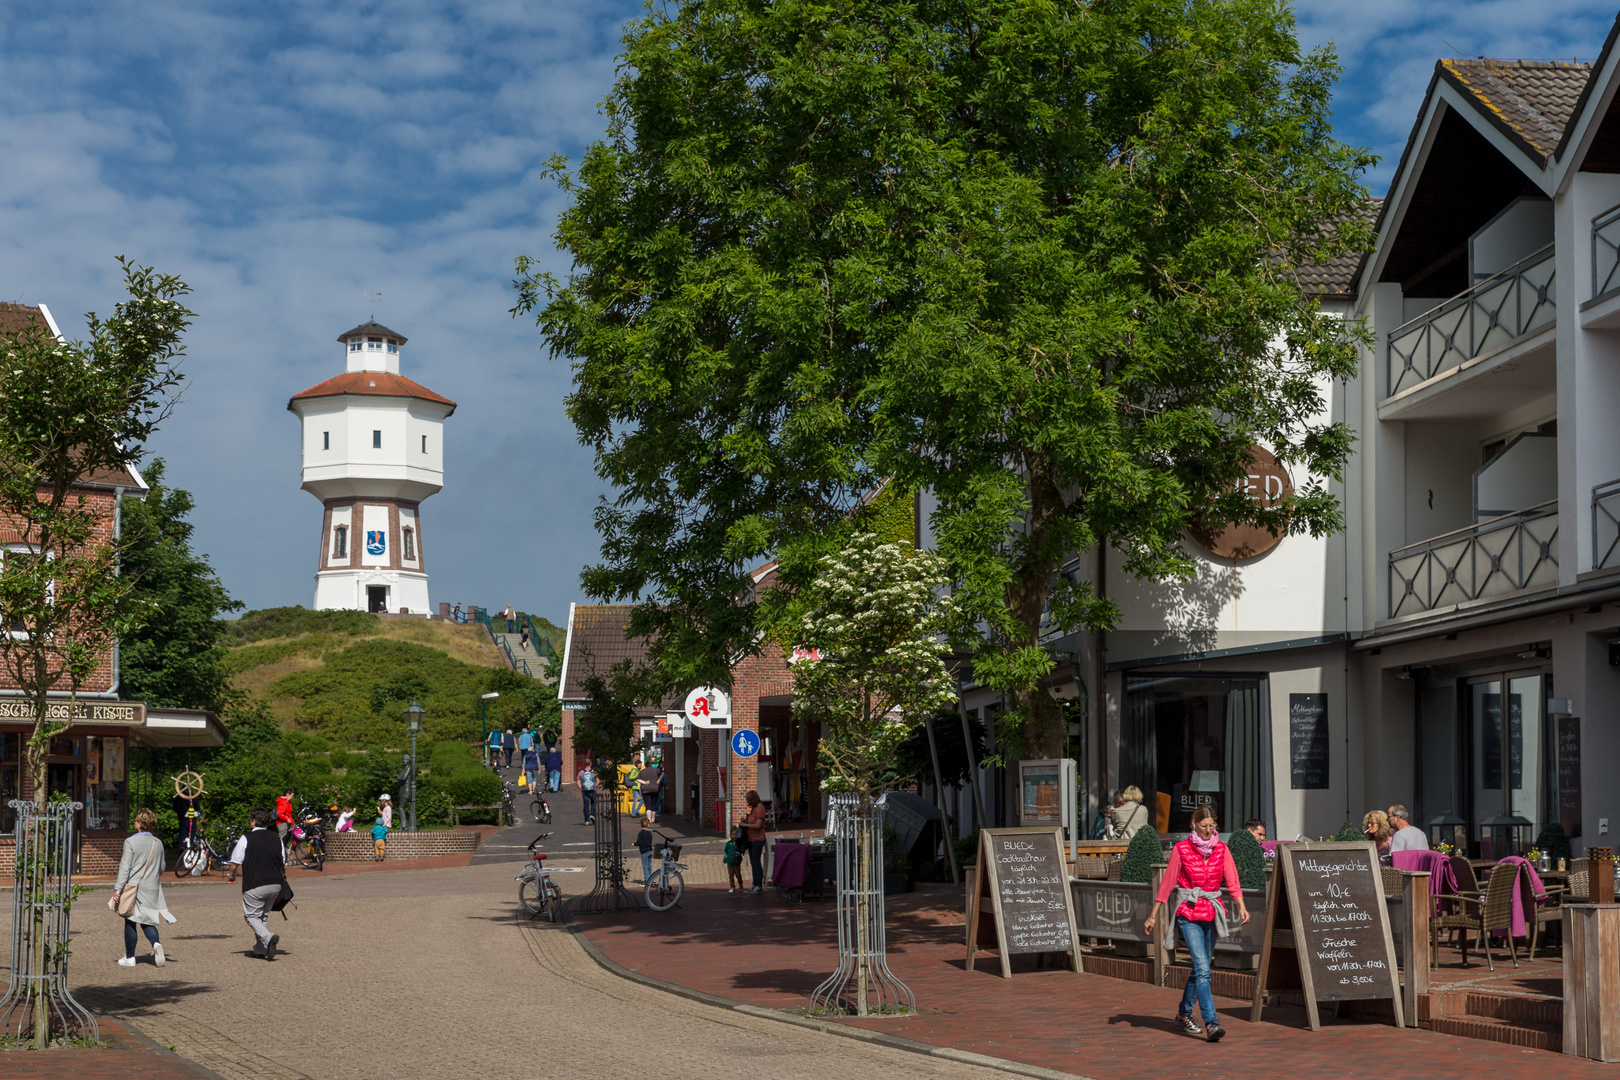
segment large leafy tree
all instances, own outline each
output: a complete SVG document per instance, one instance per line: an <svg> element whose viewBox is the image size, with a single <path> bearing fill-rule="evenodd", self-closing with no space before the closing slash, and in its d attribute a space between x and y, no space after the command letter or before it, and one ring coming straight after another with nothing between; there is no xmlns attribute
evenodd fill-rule
<svg viewBox="0 0 1620 1080"><path fill-rule="evenodd" d="M1328 97L1338 70L1332 50L1302 51L1287 4L1276 0L820 0L710 0L658 7L627 30L622 75L605 104L608 131L573 170L554 165L571 198L555 233L573 268L561 279L519 259L517 312L534 312L553 355L572 359L577 380L567 410L618 495L597 511L604 558L583 577L592 595L642 601L631 631L654 634L653 656L670 682L715 678L758 638L746 571L765 556L779 559L784 582L801 585L881 477L934 492L932 524L960 603L980 621L975 677L1016 695L1024 752L1052 756L1064 740L1058 704L1034 689L1053 661L1038 641L1043 616L1066 630L1111 626L1116 608L1062 570L1075 553L1101 548L1144 579L1190 573L1181 538L1190 524L1241 521L1313 536L1341 527L1341 511L1322 480L1338 476L1352 444L1347 428L1324 420L1326 386L1354 372L1355 335L1299 288L1296 269L1365 245L1359 176L1372 159L1332 138ZM1261 506L1238 489L1256 442L1309 478L1287 501Z"/></svg>
<svg viewBox="0 0 1620 1080"><path fill-rule="evenodd" d="M195 504L189 492L164 485L164 460L155 458L142 472L150 491L144 501L128 503L124 508L122 573L132 580L134 597L146 601L146 622L122 637L120 657L124 696L150 705L223 711L230 696L229 677L223 665L222 637L226 628L218 616L244 607L231 597L204 555L191 550L192 525L187 519Z"/></svg>

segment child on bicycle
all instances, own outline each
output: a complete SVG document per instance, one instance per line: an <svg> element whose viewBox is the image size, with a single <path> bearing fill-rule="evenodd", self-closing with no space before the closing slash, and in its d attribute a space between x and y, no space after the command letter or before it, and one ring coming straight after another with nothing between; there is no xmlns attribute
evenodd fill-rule
<svg viewBox="0 0 1620 1080"><path fill-rule="evenodd" d="M635 846L640 852L643 868L643 882L650 881L652 870L652 850L654 843L651 827L654 823L654 816L649 810L640 815L639 820L642 827L635 840Z"/></svg>
<svg viewBox="0 0 1620 1080"><path fill-rule="evenodd" d="M377 817L371 832L374 842L374 861L384 861L386 845L386 840L389 830L385 824L382 817Z"/></svg>
<svg viewBox="0 0 1620 1080"><path fill-rule="evenodd" d="M741 831L739 827L727 843L723 853L723 864L727 867L728 881L728 892L735 893L744 889L741 875L742 855L738 842L738 837Z"/></svg>

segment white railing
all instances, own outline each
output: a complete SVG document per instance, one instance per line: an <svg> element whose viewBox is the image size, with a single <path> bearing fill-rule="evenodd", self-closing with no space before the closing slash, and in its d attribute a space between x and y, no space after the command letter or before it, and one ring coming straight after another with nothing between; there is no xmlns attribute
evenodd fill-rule
<svg viewBox="0 0 1620 1080"><path fill-rule="evenodd" d="M1601 570L1620 563L1620 479L1593 486L1591 503L1593 540L1593 570Z"/></svg>
<svg viewBox="0 0 1620 1080"><path fill-rule="evenodd" d="M1605 295L1620 286L1620 205L1592 220L1592 297Z"/></svg>
<svg viewBox="0 0 1620 1080"><path fill-rule="evenodd" d="M1553 245L1548 245L1512 266L1391 331L1388 340L1388 395L1397 393L1553 323L1555 316L1555 267Z"/></svg>
<svg viewBox="0 0 1620 1080"><path fill-rule="evenodd" d="M1388 570L1390 616L1400 617L1452 605L1557 583L1557 504L1555 500L1390 551Z"/></svg>

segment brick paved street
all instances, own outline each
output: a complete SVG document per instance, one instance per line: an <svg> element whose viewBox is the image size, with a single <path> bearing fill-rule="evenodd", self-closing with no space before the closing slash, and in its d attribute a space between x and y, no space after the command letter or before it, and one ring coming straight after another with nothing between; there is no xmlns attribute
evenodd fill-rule
<svg viewBox="0 0 1620 1080"><path fill-rule="evenodd" d="M656 1057L665 1073L715 1078L833 1080L866 1076L975 1078L1002 1075L980 1067L847 1040L694 1002L611 975L589 958L569 931L519 917L514 861L455 868L301 877L289 922L275 918L284 951L273 963L247 958L250 937L241 917L238 888L204 884L169 888L169 905L180 921L162 931L171 962L161 970L151 965L144 942L135 969L113 963L122 950L122 923L105 910L104 888L84 897L76 914L71 986L81 1002L230 1080L367 1080L421 1077L530 1078L537 1074L639 1076ZM45 1076L127 1075L172 1080L163 1072L89 1073L82 1061L62 1056ZM566 893L573 896L589 887L589 871L560 876ZM47 1060L8 1054L0 1060L0 1076L13 1077L12 1064ZM0 926L10 926L9 896L0 906Z"/></svg>
<svg viewBox="0 0 1620 1080"><path fill-rule="evenodd" d="M1173 1017L1181 991L1035 966L1031 958L1015 958L1013 979L1002 980L992 953L984 952L974 972L965 971L959 890L891 897L888 931L890 967L915 991L922 1014L909 1018L849 1022L925 1043L1113 1080L1149 1080L1191 1076L1250 1080L1257 1075L1292 1075L1305 1067L1313 1079L1379 1077L1383 1080L1470 1080L1526 1075L1541 1080L1614 1076L1614 1067L1562 1055L1325 1015L1323 1031L1309 1032L1302 1008L1269 1008L1266 1022L1250 1024L1248 1002L1215 998L1229 1037L1217 1046L1175 1031ZM772 896L731 896L720 886L688 888L680 908L665 913L579 916L578 924L609 959L638 974L753 1006L781 1010L804 1009L810 992L836 965L836 936L831 902L785 903Z"/></svg>

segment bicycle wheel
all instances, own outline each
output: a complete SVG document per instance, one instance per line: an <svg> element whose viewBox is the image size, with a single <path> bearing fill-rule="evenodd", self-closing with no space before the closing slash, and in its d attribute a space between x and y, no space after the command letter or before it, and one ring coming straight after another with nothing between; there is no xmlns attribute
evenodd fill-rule
<svg viewBox="0 0 1620 1080"><path fill-rule="evenodd" d="M519 898L522 905L531 916L541 914L543 906L540 882L537 878L529 878L520 882Z"/></svg>
<svg viewBox="0 0 1620 1080"><path fill-rule="evenodd" d="M531 815L536 823L543 823L542 812L542 802L537 798L531 802Z"/></svg>
<svg viewBox="0 0 1620 1080"><path fill-rule="evenodd" d="M562 895L560 890L555 884L548 881L546 912L548 920L555 924L561 922Z"/></svg>
<svg viewBox="0 0 1620 1080"><path fill-rule="evenodd" d="M188 847L182 853L174 869L175 877L180 878L187 876L196 865L202 854L197 848Z"/></svg>
<svg viewBox="0 0 1620 1080"><path fill-rule="evenodd" d="M297 852L297 859L300 866L319 870L323 869L323 855L316 850L314 844L300 846Z"/></svg>
<svg viewBox="0 0 1620 1080"><path fill-rule="evenodd" d="M670 909L677 904L684 890L684 883L681 874L674 870L666 870L659 873L647 882L645 892L648 905L652 910L662 911Z"/></svg>

